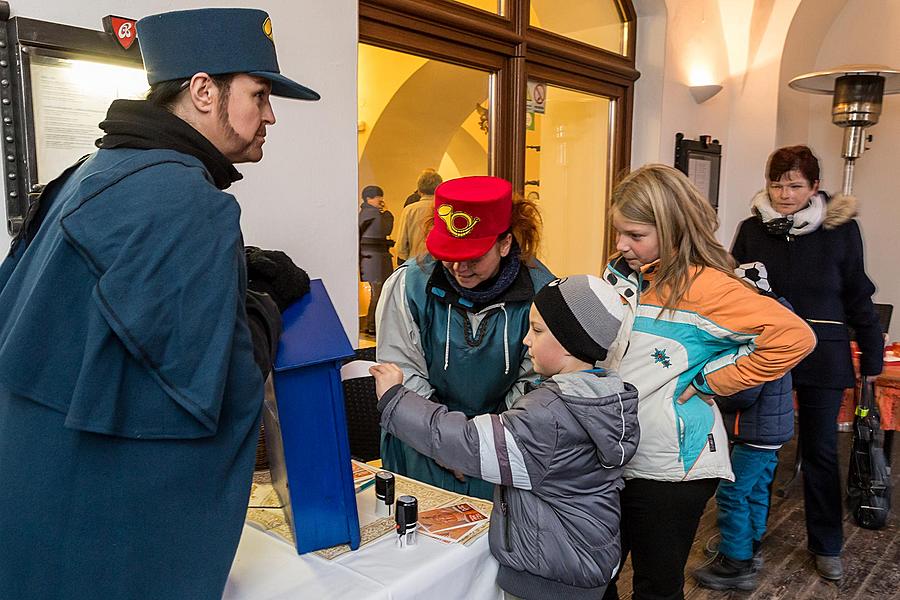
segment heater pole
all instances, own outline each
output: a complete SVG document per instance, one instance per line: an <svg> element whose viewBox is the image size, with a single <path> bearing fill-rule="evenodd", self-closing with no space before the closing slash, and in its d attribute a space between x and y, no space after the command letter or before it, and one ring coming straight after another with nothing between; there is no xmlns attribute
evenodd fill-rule
<svg viewBox="0 0 900 600"><path fill-rule="evenodd" d="M843 177L843 186L842 193L846 196L852 195L853 176L855 164L855 158L846 158L844 162Z"/></svg>
<svg viewBox="0 0 900 600"><path fill-rule="evenodd" d="M866 138L865 129L877 124L882 110L883 95L900 93L900 71L880 65L848 65L829 70L797 76L788 83L791 88L803 92L833 96L832 111L832 122L845 130L841 155L844 160L843 177L843 194L852 195L855 161L864 154Z"/></svg>

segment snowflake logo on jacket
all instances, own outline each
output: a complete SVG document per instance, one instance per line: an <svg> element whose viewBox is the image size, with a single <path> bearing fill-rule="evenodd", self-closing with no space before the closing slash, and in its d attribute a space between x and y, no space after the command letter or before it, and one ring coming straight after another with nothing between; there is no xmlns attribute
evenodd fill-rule
<svg viewBox="0 0 900 600"><path fill-rule="evenodd" d="M669 368L671 365L670 359L667 355L665 349L661 349L655 348L651 356L656 364L661 363L665 368Z"/></svg>

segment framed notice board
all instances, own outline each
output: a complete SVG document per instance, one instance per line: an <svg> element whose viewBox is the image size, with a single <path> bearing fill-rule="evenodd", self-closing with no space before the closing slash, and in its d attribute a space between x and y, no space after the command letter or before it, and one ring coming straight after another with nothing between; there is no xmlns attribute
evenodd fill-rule
<svg viewBox="0 0 900 600"><path fill-rule="evenodd" d="M2 150L5 188L6 226L11 236L20 230L29 207L43 186L80 158L96 149L94 142L104 133L97 126L105 117L108 106L115 98L142 98L148 87L132 19L109 16L102 21L105 31L88 29L22 17L10 17L9 3L0 1L0 111L3 133L0 143Z"/></svg>
<svg viewBox="0 0 900 600"><path fill-rule="evenodd" d="M686 139L682 133L677 133L676 137L674 166L687 175L703 196L707 198L713 207L718 211L718 197L722 147L717 140L705 135L696 140Z"/></svg>

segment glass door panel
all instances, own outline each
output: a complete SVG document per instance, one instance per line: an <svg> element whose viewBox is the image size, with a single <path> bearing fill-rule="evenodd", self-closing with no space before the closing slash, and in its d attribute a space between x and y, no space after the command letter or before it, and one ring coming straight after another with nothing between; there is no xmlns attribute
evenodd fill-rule
<svg viewBox="0 0 900 600"><path fill-rule="evenodd" d="M457 2L483 10L494 14L503 15L504 5L503 0L454 0Z"/></svg>
<svg viewBox="0 0 900 600"><path fill-rule="evenodd" d="M628 24L617 0L569 0L563 3L556 0L531 0L529 25L619 54L625 55L627 50Z"/></svg>
<svg viewBox="0 0 900 600"><path fill-rule="evenodd" d="M399 230L402 211L407 198L415 191L418 178L424 169L436 169L444 180L464 176L489 174L491 162L491 103L492 73L365 44L360 44L358 50L358 163L359 189L375 184L383 189L385 206L394 216L394 237ZM361 292L360 312L363 316L367 309L367 294Z"/></svg>
<svg viewBox="0 0 900 600"><path fill-rule="evenodd" d="M554 274L561 276L584 273L601 274L606 256L606 217L610 184L611 145L614 133L611 126L615 103L608 98L542 84L529 84L530 89L538 87L536 96L544 98L543 106L527 112L525 163L525 195L539 202L544 222L541 258Z"/></svg>

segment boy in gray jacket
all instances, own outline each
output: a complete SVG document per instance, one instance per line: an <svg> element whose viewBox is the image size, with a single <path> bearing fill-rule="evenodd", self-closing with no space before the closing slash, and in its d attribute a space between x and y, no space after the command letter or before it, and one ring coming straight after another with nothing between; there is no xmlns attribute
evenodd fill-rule
<svg viewBox="0 0 900 600"><path fill-rule="evenodd" d="M619 566L619 495L622 467L633 455L639 439L636 389L615 375L593 366L604 358L620 327L624 312L620 297L608 283L591 275L579 275L552 281L535 295L530 314L530 328L524 340L535 371L545 378L501 414L486 414L469 419L402 386L403 372L394 364L372 366L384 429L446 467L496 483L489 541L492 553L499 562L498 584L510 597L575 600L600 597Z"/></svg>

